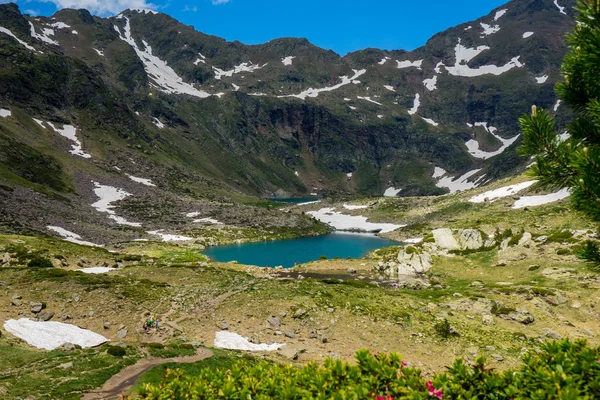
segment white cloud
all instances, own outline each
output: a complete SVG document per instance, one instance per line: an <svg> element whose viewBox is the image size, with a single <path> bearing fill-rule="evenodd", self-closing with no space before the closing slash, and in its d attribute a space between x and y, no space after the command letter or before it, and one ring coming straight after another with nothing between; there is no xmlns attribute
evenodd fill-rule
<svg viewBox="0 0 600 400"><path fill-rule="evenodd" d="M25 12L23 13L28 14L32 16L36 16L40 15L40 11L35 9L27 9L23 11Z"/></svg>
<svg viewBox="0 0 600 400"><path fill-rule="evenodd" d="M212 4L215 5L225 4L230 2L232 0L212 0Z"/></svg>
<svg viewBox="0 0 600 400"><path fill-rule="evenodd" d="M156 5L146 2L146 0L42 0L42 1L54 4L59 9L67 8L80 9L80 8L87 9L90 13L102 16L115 15L126 9L157 9Z"/></svg>
<svg viewBox="0 0 600 400"><path fill-rule="evenodd" d="M184 9L181 10L184 12L197 12L198 10L197 6L193 6L191 7L187 5L185 5Z"/></svg>

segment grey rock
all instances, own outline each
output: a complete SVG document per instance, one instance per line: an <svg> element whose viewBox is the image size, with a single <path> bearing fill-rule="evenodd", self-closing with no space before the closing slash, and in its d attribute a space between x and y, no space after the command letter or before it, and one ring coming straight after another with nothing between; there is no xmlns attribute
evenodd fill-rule
<svg viewBox="0 0 600 400"><path fill-rule="evenodd" d="M493 346L486 346L486 350L489 351L494 351L497 349Z"/></svg>
<svg viewBox="0 0 600 400"><path fill-rule="evenodd" d="M111 325L109 321L104 321L103 326L104 329L106 330L110 329L110 327Z"/></svg>
<svg viewBox="0 0 600 400"><path fill-rule="evenodd" d="M15 298L13 297L12 301L11 299L11 304L14 306L21 306L22 304L22 300L19 298Z"/></svg>
<svg viewBox="0 0 600 400"><path fill-rule="evenodd" d="M504 361L504 359L502 355L494 353L496 354L491 354L491 357L498 361Z"/></svg>
<svg viewBox="0 0 600 400"><path fill-rule="evenodd" d="M462 250L473 249L480 249L483 245L483 241L482 237L481 232L475 229L466 229L459 232L458 242Z"/></svg>
<svg viewBox="0 0 600 400"><path fill-rule="evenodd" d="M540 331L540 332L542 335L551 339L559 340L562 339L562 335L561 335L557 332L549 328L545 328Z"/></svg>
<svg viewBox="0 0 600 400"><path fill-rule="evenodd" d="M30 310L32 313L36 313L36 314L41 312L43 308L43 304L40 302L30 302Z"/></svg>
<svg viewBox="0 0 600 400"><path fill-rule="evenodd" d="M275 316L270 316L272 317L267 318L266 322L267 322L269 328L272 329L279 329L280 325L280 320L279 318Z"/></svg>
<svg viewBox="0 0 600 400"><path fill-rule="evenodd" d="M488 326L493 325L495 324L494 317L491 315L489 314L485 314L487 315L482 315L482 324Z"/></svg>
<svg viewBox="0 0 600 400"><path fill-rule="evenodd" d="M304 309L299 309L294 313L293 318L296 318L294 319L300 318L306 315L307 313L308 312Z"/></svg>
<svg viewBox="0 0 600 400"><path fill-rule="evenodd" d="M57 350L62 351L73 351L77 349L76 345L72 343L67 342L62 344L57 348Z"/></svg>
<svg viewBox="0 0 600 400"><path fill-rule="evenodd" d="M225 322L221 322L219 326L221 330L227 330L231 327L230 326L229 324Z"/></svg>
<svg viewBox="0 0 600 400"><path fill-rule="evenodd" d="M484 285L484 283L479 281L474 281L468 286L475 287L483 287Z"/></svg>
<svg viewBox="0 0 600 400"><path fill-rule="evenodd" d="M38 319L42 321L47 321L51 319L52 319L55 314L54 312L46 310L43 310L37 314Z"/></svg>
<svg viewBox="0 0 600 400"><path fill-rule="evenodd" d="M348 273L351 274L357 274L357 272L356 268L351 267L349 268L348 269Z"/></svg>
<svg viewBox="0 0 600 400"><path fill-rule="evenodd" d="M397 268L397 275L414 275L423 274L429 270L432 266L431 255L427 252L421 250L417 250L415 247L407 246L400 249L397 259L398 263ZM390 273L391 271L393 275L393 271L397 265L392 265Z"/></svg>
<svg viewBox="0 0 600 400"><path fill-rule="evenodd" d="M533 316L527 312L521 311L514 311L516 312L511 312L508 314L508 318L523 324L526 325L533 323L535 320Z"/></svg>
<svg viewBox="0 0 600 400"><path fill-rule="evenodd" d="M125 328L121 329L119 329L117 333L117 337L120 339L122 339L126 337L127 335L127 329Z"/></svg>
<svg viewBox="0 0 600 400"><path fill-rule="evenodd" d="M328 343L328 339L327 336L323 335L322 337L321 335L321 342L324 343Z"/></svg>
<svg viewBox="0 0 600 400"><path fill-rule="evenodd" d="M295 334L292 332L286 332L284 333L286 337L291 338L295 338Z"/></svg>
<svg viewBox="0 0 600 400"><path fill-rule="evenodd" d="M437 229L432 231L436 245L441 248L447 250L459 250L460 246L454 237L451 229L447 228Z"/></svg>
<svg viewBox="0 0 600 400"><path fill-rule="evenodd" d="M73 362L69 362L65 363L58 365L58 367L64 370L69 370L73 368Z"/></svg>
<svg viewBox="0 0 600 400"><path fill-rule="evenodd" d="M284 357L291 360L297 360L301 351L299 350L286 345L287 346L284 346L278 350L278 353Z"/></svg>

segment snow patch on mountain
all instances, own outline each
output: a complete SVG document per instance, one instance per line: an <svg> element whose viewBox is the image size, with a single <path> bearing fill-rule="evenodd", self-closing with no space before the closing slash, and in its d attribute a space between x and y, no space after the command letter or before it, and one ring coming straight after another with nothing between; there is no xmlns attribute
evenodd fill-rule
<svg viewBox="0 0 600 400"><path fill-rule="evenodd" d="M528 38L532 36L535 33L530 31L528 32L523 33L522 38L525 38L523 39Z"/></svg>
<svg viewBox="0 0 600 400"><path fill-rule="evenodd" d="M103 56L104 56L104 52L95 48L92 48L98 55Z"/></svg>
<svg viewBox="0 0 600 400"><path fill-rule="evenodd" d="M3 33L11 37L17 41L20 44L29 50L36 52L37 52L37 50L16 36L8 29L0 26L0 33ZM43 54L43 52L38 52Z"/></svg>
<svg viewBox="0 0 600 400"><path fill-rule="evenodd" d="M477 169L470 171L455 179L453 177L447 176L447 172L441 168L438 169L442 171L441 172L437 170L433 175L439 174L443 171L442 177L436 184L437 187L442 188L446 188L450 190L450 193L472 189L478 186L484 177L485 175L480 177L474 181L469 181L469 178L481 171L481 169Z"/></svg>
<svg viewBox="0 0 600 400"><path fill-rule="evenodd" d="M120 39L130 44L142 62L146 72L154 82L152 85L161 91L171 94L186 94L201 98L206 98L212 95L208 93L197 89L193 86L183 81L172 68L168 66L166 62L153 55L151 46L142 40L144 46L144 50L140 49L131 34L131 28L129 18L123 17L126 21L122 35L119 28L115 25L114 28L118 34Z"/></svg>
<svg viewBox="0 0 600 400"><path fill-rule="evenodd" d="M159 129L163 129L165 126L158 118L154 117L153 120L153 124L157 126Z"/></svg>
<svg viewBox="0 0 600 400"><path fill-rule="evenodd" d="M468 67L467 63L482 52L490 48L487 46L479 46L476 48L468 48L461 45L460 38L459 41L455 48L455 66L445 66L446 70L452 75L466 77L473 77L485 75L487 74L500 75L514 68L519 68L525 66L519 60L520 56L516 56L503 66L490 65L486 65L475 68Z"/></svg>
<svg viewBox="0 0 600 400"><path fill-rule="evenodd" d="M289 56L287 57L286 57L281 60L284 66L291 66L293 63L293 59L297 58L294 56Z"/></svg>
<svg viewBox="0 0 600 400"><path fill-rule="evenodd" d="M492 202L498 199L507 197L512 196L518 193L523 190L528 188L538 182L537 180L533 180L520 183L513 185L503 187L485 192L479 195L473 197L469 199L469 202L476 203L482 203L486 201Z"/></svg>
<svg viewBox="0 0 600 400"><path fill-rule="evenodd" d="M379 65L383 65L389 60L391 60L391 58L386 56L387 57L385 57L378 62Z"/></svg>
<svg viewBox="0 0 600 400"><path fill-rule="evenodd" d="M479 149L479 142L473 139L469 140L465 144L471 155L476 158L485 160L496 156L503 153L506 149L512 145L519 138L520 134L517 135L509 139L505 139L496 134L497 128L490 126L485 122L477 122L473 125L483 127L487 132L493 136L502 143L501 147L497 150L492 152L486 152Z"/></svg>
<svg viewBox="0 0 600 400"><path fill-rule="evenodd" d="M49 26L58 29L67 29L71 28L69 25L63 22L58 21L50 24L47 25Z"/></svg>
<svg viewBox="0 0 600 400"><path fill-rule="evenodd" d="M131 194L122 189L101 184L97 182L93 182L95 186L94 191L99 200L92 204L91 206L97 210L98 212L107 213L110 219L114 220L117 224L135 227L140 227L142 223L130 222L124 218L116 215L115 211L113 210L114 206L112 203L123 199L131 195Z"/></svg>
<svg viewBox="0 0 600 400"><path fill-rule="evenodd" d="M408 110L408 114L411 115L412 115L416 114L420 105L420 94L417 93L415 96L413 103L413 107L412 108Z"/></svg>
<svg viewBox="0 0 600 400"><path fill-rule="evenodd" d="M338 230L347 231L354 231L358 230L362 231L373 232L378 231L382 233L391 232L406 225L400 225L388 223L372 223L367 221L367 217L361 216L355 216L343 214L335 211L335 208L323 208L317 211L309 211L305 213L311 215L322 222L331 226Z"/></svg>
<svg viewBox="0 0 600 400"><path fill-rule="evenodd" d="M10 110L6 109L0 109L0 117L7 118L5 117L9 117L13 114L12 113Z"/></svg>
<svg viewBox="0 0 600 400"><path fill-rule="evenodd" d="M368 205L350 205L346 203L344 203L343 206L345 209L352 210L367 209L368 207Z"/></svg>
<svg viewBox="0 0 600 400"><path fill-rule="evenodd" d="M484 23L480 23L480 25L483 29L481 38L482 37L488 36L498 32L500 30L500 26L498 25L489 25Z"/></svg>
<svg viewBox="0 0 600 400"><path fill-rule="evenodd" d="M524 196L515 202L512 208L517 209L528 207L544 205L568 198L570 195L570 188L565 188L557 192L545 195L531 196Z"/></svg>
<svg viewBox="0 0 600 400"><path fill-rule="evenodd" d="M76 132L76 128L71 125L64 125L63 128L58 128L50 122L46 122L49 126L62 136L68 139L73 142L72 146L72 150L68 151L72 154L87 159L91 158L91 155L87 153L82 150L82 144L77 137Z"/></svg>
<svg viewBox="0 0 600 400"><path fill-rule="evenodd" d="M49 37L50 36L54 36L54 30L47 28L42 28L42 33L40 34L37 33L35 28L32 22L28 20L30 27L30 33L33 38L49 44L59 46L59 43Z"/></svg>
<svg viewBox="0 0 600 400"><path fill-rule="evenodd" d="M401 191L403 189L397 189L394 187L390 187L386 189L383 195L385 197L397 197L397 196Z"/></svg>
<svg viewBox="0 0 600 400"><path fill-rule="evenodd" d="M215 79L220 80L224 77L231 77L235 74L238 74L243 72L247 72L251 73L258 70L264 68L267 64L261 66L257 64L256 65L251 62L245 62L238 65L233 68L233 69L225 71L213 66L212 67L215 74Z"/></svg>
<svg viewBox="0 0 600 400"><path fill-rule="evenodd" d="M344 76L340 76L341 82L333 86L323 88L319 89L310 88L298 94L290 95L283 95L277 97L281 98L290 97L295 97L304 100L308 97L315 98L321 93L336 90L342 87L351 83L356 79L366 73L366 68L361 70L353 70L354 74L352 77Z"/></svg>
<svg viewBox="0 0 600 400"><path fill-rule="evenodd" d="M222 225L223 223L218 221L218 220L211 218L207 218L196 219L192 221L195 223L206 223L218 225Z"/></svg>
<svg viewBox="0 0 600 400"><path fill-rule="evenodd" d="M53 350L65 343L71 343L85 348L96 347L108 341L106 338L92 331L80 328L74 325L53 321L36 321L26 318L22 318L18 320L7 320L3 326L6 331L23 340L30 345L40 349Z"/></svg>
<svg viewBox="0 0 600 400"><path fill-rule="evenodd" d="M61 227L55 226L47 226L46 228L57 233L66 241L77 244L95 247L104 247L101 245L86 241L83 241L80 235L67 230Z"/></svg>
<svg viewBox="0 0 600 400"><path fill-rule="evenodd" d="M439 126L439 123L438 123L433 120L429 118L421 117L425 122L433 126Z"/></svg>
<svg viewBox="0 0 600 400"><path fill-rule="evenodd" d="M494 21L496 21L500 18L505 15L505 13L509 10L507 9L504 9L497 11L494 17Z"/></svg>
<svg viewBox="0 0 600 400"><path fill-rule="evenodd" d="M436 90L437 88L437 80L438 76L436 75L435 74L432 78L426 79L423 80L423 83L428 90L431 91Z"/></svg>
<svg viewBox="0 0 600 400"><path fill-rule="evenodd" d="M568 14L564 11L565 9L565 7L560 6L558 2L558 0L554 0L554 2L555 6L559 9L560 13L565 14L563 15L567 15Z"/></svg>
<svg viewBox="0 0 600 400"><path fill-rule="evenodd" d="M556 112L557 112L559 107L561 104L562 100L560 99L558 99L553 108L553 111Z"/></svg>
<svg viewBox="0 0 600 400"><path fill-rule="evenodd" d="M443 169L439 167L435 167L434 170L434 174L433 172L432 178L435 179L443 177L447 172Z"/></svg>
<svg viewBox="0 0 600 400"><path fill-rule="evenodd" d="M413 61L412 62L407 60L403 61L396 61L397 63L397 68L399 69L403 69L411 67L414 67L420 70L422 65L423 59L419 60Z"/></svg>
<svg viewBox="0 0 600 400"><path fill-rule="evenodd" d="M156 185L149 179L136 177L128 174L126 174L129 179L137 183L143 184L143 185L151 187L156 187Z"/></svg>
<svg viewBox="0 0 600 400"><path fill-rule="evenodd" d="M166 242L181 241L188 241L193 240L193 238L185 236L173 234L170 234L162 233L163 231L162 229L160 230L150 231L146 232L151 235L159 236L160 237L162 241Z"/></svg>
<svg viewBox="0 0 600 400"><path fill-rule="evenodd" d="M276 343L267 344L261 343L252 343L246 338L234 332L226 331L220 331L215 333L215 338L213 344L215 348L220 348L232 350L255 351L275 351L284 346L286 344Z"/></svg>
<svg viewBox="0 0 600 400"><path fill-rule="evenodd" d="M382 106L383 104L376 101L372 99L368 96L357 96L357 99L365 100L366 101Z"/></svg>
<svg viewBox="0 0 600 400"><path fill-rule="evenodd" d="M383 87L388 90L394 92L395 92L395 90L393 86L388 85L384 85Z"/></svg>
<svg viewBox="0 0 600 400"><path fill-rule="evenodd" d="M538 84L542 84L546 82L548 79L549 78L548 75L543 75L543 76L535 78Z"/></svg>

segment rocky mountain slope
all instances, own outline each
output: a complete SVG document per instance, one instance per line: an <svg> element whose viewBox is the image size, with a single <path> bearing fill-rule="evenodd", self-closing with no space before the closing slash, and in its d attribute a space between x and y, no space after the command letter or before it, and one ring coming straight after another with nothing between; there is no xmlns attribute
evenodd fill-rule
<svg viewBox="0 0 600 400"><path fill-rule="evenodd" d="M50 18L23 16L15 4L0 5L0 197L3 225L13 231L36 229L68 219L95 228L109 221L125 232L146 226L186 225L183 213L198 212L205 217L220 215L215 204L253 202L248 196L327 194L395 195L438 194L471 187L519 171L528 162L515 155L520 138L516 119L533 104L551 109L565 120L569 113L557 103L552 84L560 79L559 66L565 51L564 34L573 27L574 0L514 0L479 20L468 22L432 37L425 46L411 52L368 49L341 57L301 39L284 38L253 47L202 34L162 13L145 10L129 10L108 19L94 17L84 10L62 10ZM122 205L117 216L112 202ZM252 216L261 212L250 206ZM123 233L130 240L135 233Z"/></svg>

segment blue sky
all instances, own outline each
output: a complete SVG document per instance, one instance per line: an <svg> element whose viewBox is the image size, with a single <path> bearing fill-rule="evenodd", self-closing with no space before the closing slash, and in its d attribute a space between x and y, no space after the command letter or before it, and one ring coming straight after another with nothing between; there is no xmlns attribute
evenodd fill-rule
<svg viewBox="0 0 600 400"><path fill-rule="evenodd" d="M170 15L185 24L194 26L199 31L231 40L238 40L247 44L263 43L272 39L282 37L305 37L318 46L333 50L342 55L351 51L372 47L391 50L396 49L412 50L422 45L434 34L452 26L478 18L489 13L493 9L504 4L508 0L461 0L457 1L437 0L422 1L392 0L367 1L361 0L43 0L18 0L22 12L47 16L62 8L87 8L92 14L104 16L113 15L126 8L151 8Z"/></svg>

